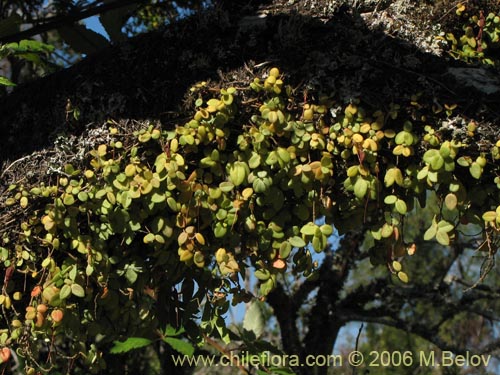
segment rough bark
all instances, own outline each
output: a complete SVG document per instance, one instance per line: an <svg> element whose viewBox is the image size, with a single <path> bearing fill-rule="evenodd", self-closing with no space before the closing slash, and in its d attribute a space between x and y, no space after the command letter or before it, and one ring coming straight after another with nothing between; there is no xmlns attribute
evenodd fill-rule
<svg viewBox="0 0 500 375"><path fill-rule="evenodd" d="M10 95L0 99L0 131L3 139L0 154L0 161L13 160L36 149L48 146L55 133L63 131L78 132L87 123L99 123L109 118L159 119L166 122L173 113L179 114L186 91L194 83L201 80L226 81L247 81L257 66L278 66L289 76L289 81L341 99L362 98L364 102L383 108L392 101L422 91L442 102L452 102L465 105L470 114L482 107L484 117L491 117L495 114L494 104L499 102L496 93L487 94L448 73L449 67L464 65L447 58L424 52L407 41L386 33L372 26L374 17L382 10L372 6L370 11L361 15L344 2L275 0L268 4L243 7L229 11L221 7L175 23L160 31L142 35L90 57L70 68L18 88ZM66 107L68 100L81 111L80 121L67 121Z"/></svg>
<svg viewBox="0 0 500 375"><path fill-rule="evenodd" d="M8 96L0 99L0 131L2 135L0 162L5 165L23 155L48 146L58 132L80 132L89 122L99 126L105 119L159 119L164 126L174 126L190 102L188 91L190 86L201 80L211 80L217 84L246 84L261 67L279 66L293 86L333 96L340 101L358 97L373 107L386 108L390 102L421 92L430 100L434 97L438 103L459 103L464 110L464 115L479 114L486 120L498 117L499 96L495 90L485 92L482 85L473 85L452 73L469 67L446 57L423 51L405 40L369 25L367 13L377 16L380 10L374 5L363 8L364 16L342 2L274 0L268 4L237 9L218 8L171 25L164 30L140 36L90 57L70 68L20 87ZM340 300L339 296L359 246L359 238L353 237L343 249L345 253L329 254L322 268L322 275L317 282L304 284L295 295L288 295L280 287L270 295L269 302L274 308L281 329L284 351L303 357L309 354L330 354L339 330L347 321L360 320L378 322L413 331L430 340L438 341L429 331L394 318L408 299L410 294L402 295L381 309L365 310L365 305L376 294L387 295L386 282L374 282ZM301 341L297 324L298 311L314 288L318 291L305 336ZM67 118L66 107L68 100L82 112L78 122ZM410 298L428 298L446 293L442 290L417 290ZM485 136L498 136L498 129L489 129ZM486 77L490 77L491 71L483 68ZM322 368L318 373L325 373L328 368Z"/></svg>

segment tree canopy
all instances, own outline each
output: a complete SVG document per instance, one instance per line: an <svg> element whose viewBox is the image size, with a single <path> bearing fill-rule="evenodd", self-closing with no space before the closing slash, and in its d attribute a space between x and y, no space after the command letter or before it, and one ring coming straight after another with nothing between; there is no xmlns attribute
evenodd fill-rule
<svg viewBox="0 0 500 375"><path fill-rule="evenodd" d="M2 127L7 133L2 159L2 221L0 254L3 268L1 352L6 363L12 350L25 362L25 372L120 373L123 365L139 370L147 365L130 361L120 364L119 354L143 347L151 348L160 370L149 364L148 371L158 373L172 365L164 353L192 354L207 343L227 356L225 345L239 341L252 353L272 352L294 354L303 360L308 355L330 354L340 329L349 321L381 323L419 336L440 349L461 353L467 349L447 334L462 315L488 319L492 328L498 319L497 296L495 261L500 223L500 139L495 86L473 85L497 70L494 47L498 40L498 8L474 17L476 8L469 7L462 35L435 35L449 45L450 58L420 51L363 25L359 10L347 8L286 8L278 1L261 8L261 16L253 16L251 4L232 20L226 3L176 21L181 3L134 2L134 26L152 27L167 14L170 20L164 31L146 34L101 52L64 72L19 87L4 98ZM49 85L63 89L42 103L43 111L32 134L19 134L35 113L23 107L26 93ZM65 28L88 13L97 14L117 4L110 2L79 3L74 13L64 13L66 2L53 3ZM264 300L271 307L280 327L281 342L271 347L263 335L262 318ZM237 330L228 328L224 319L231 305L248 302L246 323ZM19 42L10 53L26 59L26 54L51 52L45 43ZM486 334L487 344L473 344L475 352L489 354L498 350L498 336ZM118 84L130 71L129 61L144 60L143 73L126 77L135 83ZM260 373L304 372L305 368L288 369L285 363L281 368L259 368ZM168 57L169 61L149 72L147 57ZM41 30L52 21L41 22L32 15L42 4L23 12ZM116 17L100 17L110 36ZM427 70L433 67L449 75L444 82ZM114 30L123 38L126 15ZM4 37L12 41L30 34L21 32ZM449 8L460 17L467 9L460 6ZM172 41L164 56L157 48ZM197 38L209 29L217 36ZM479 254L479 261L467 257L471 250ZM20 146L17 137L34 143ZM250 59L270 59L260 65ZM159 74L165 66L177 70ZM407 64L396 63L402 53ZM145 9L158 11L142 17ZM46 126L56 120L56 131ZM135 111L136 119L123 116ZM72 72L86 77L82 82Z"/></svg>

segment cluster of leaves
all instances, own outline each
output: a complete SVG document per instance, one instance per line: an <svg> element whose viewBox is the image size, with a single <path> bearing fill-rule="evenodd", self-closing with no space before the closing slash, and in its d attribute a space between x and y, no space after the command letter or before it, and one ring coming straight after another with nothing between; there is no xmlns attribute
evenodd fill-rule
<svg viewBox="0 0 500 375"><path fill-rule="evenodd" d="M123 1L105 0L103 1L88 1L68 2L55 1L35 2L12 1L0 8L0 60L10 55L20 58L21 62L15 61L16 69L10 70L21 71L18 67L27 62L34 63L40 66L44 62L44 68L54 69L56 66L72 64L84 54L89 55L108 47L113 43L122 42L140 32L154 30L176 19L193 13L207 6L208 2L196 0L182 0L174 2L153 0L143 1ZM109 39L85 26L81 21L96 14ZM20 81L18 76L8 78L0 76L0 85L14 86L14 82ZM45 60L42 55L55 50L56 53L49 55ZM40 36L37 40L27 39L36 35Z"/></svg>
<svg viewBox="0 0 500 375"><path fill-rule="evenodd" d="M151 0L140 5L136 15L129 23L126 27L135 30L144 30L151 31L170 22L176 18L180 18L185 17L207 6L211 3L210 1L188 0L183 0L175 3L174 5L156 0Z"/></svg>
<svg viewBox="0 0 500 375"><path fill-rule="evenodd" d="M189 338L198 342L213 334L227 342L231 339L223 318L231 303L266 297L289 268L295 277L318 277L310 251L323 252L335 228L340 233L368 228L367 234L373 241L371 256L373 264L383 264L403 282L409 281L400 258L416 249L403 239L405 216L420 199L424 206L429 190L437 193L440 208L424 238L446 245L453 241L460 224L472 223L484 227L486 249L492 254L500 226L499 190L499 143L490 145L488 153L474 149L477 127L471 126L463 140L456 140L445 124L446 113L418 103L418 97L412 98L410 114L394 103L387 111L377 110L369 113L354 101L343 108L324 96L313 102L284 84L281 72L274 67L262 78L255 78L248 89L231 87L217 90L217 94L204 83L197 84L190 93L196 97L194 117L173 131L151 126L131 134L111 123L109 131L112 140L90 152L88 166L67 165L54 182L35 186L12 185L2 203L7 210L22 210L22 223L2 232L0 257L6 278L0 299L4 325L0 332L0 346L16 348L32 367L43 361L54 368L77 359L93 373L105 368L102 352L118 339L142 336L144 345L167 335L165 326L184 327ZM241 286L252 269L260 287L257 297ZM48 339L49 346L38 345Z"/></svg>
<svg viewBox="0 0 500 375"><path fill-rule="evenodd" d="M466 16L467 20L463 26L463 34L458 38L452 33L447 33L445 37L449 44L451 49L449 52L454 58L463 60L467 62L479 62L491 65L495 65L495 60L490 53L500 47L500 14L491 12L486 15L481 10L479 15L467 16L466 5L462 3L458 3L456 13L460 16Z"/></svg>
<svg viewBox="0 0 500 375"><path fill-rule="evenodd" d="M40 63L40 54L48 54L53 51L54 47L50 45L45 44L41 42L32 40L23 40L18 43L17 42L0 45L0 60L12 55L25 60L32 62L36 64ZM5 86L15 86L15 84L7 78L3 76L0 76L0 85Z"/></svg>

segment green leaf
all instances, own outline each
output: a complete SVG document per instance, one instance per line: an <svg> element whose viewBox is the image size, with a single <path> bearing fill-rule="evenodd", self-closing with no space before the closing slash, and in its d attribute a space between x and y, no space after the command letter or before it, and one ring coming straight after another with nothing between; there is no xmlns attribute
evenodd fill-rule
<svg viewBox="0 0 500 375"><path fill-rule="evenodd" d="M395 172L393 168L389 169L388 169L385 175L384 179L384 183L386 187L389 187L393 185L395 181ZM348 171L348 177L349 175L349 169Z"/></svg>
<svg viewBox="0 0 500 375"><path fill-rule="evenodd" d="M216 238L220 238L225 236L227 232L227 227L222 224L221 222L217 222L215 225L214 232L214 234Z"/></svg>
<svg viewBox="0 0 500 375"><path fill-rule="evenodd" d="M437 226L437 230L440 231L447 233L452 231L454 229L454 225L450 223L445 220L441 220L438 224Z"/></svg>
<svg viewBox="0 0 500 375"><path fill-rule="evenodd" d="M14 45L17 43L10 43L9 46L14 49L17 53L21 52L22 53L26 52L47 53L51 52L55 49L54 46L38 41L29 39L25 39L18 42L17 49Z"/></svg>
<svg viewBox="0 0 500 375"><path fill-rule="evenodd" d="M125 276L127 280L128 280L130 284L134 284L137 279L138 275L136 271L132 268L130 267L126 269Z"/></svg>
<svg viewBox="0 0 500 375"><path fill-rule="evenodd" d="M289 241L284 241L280 246L279 250L279 254L281 259L287 259L292 249L292 246Z"/></svg>
<svg viewBox="0 0 500 375"><path fill-rule="evenodd" d="M150 243L154 242L155 238L155 235L153 233L149 233L145 235L143 239L143 242L147 244Z"/></svg>
<svg viewBox="0 0 500 375"><path fill-rule="evenodd" d="M395 204L396 211L402 215L406 214L407 212L407 206L404 200L398 199Z"/></svg>
<svg viewBox="0 0 500 375"><path fill-rule="evenodd" d="M91 265L89 263L86 267L86 271L85 269L86 276L91 276L94 271L94 267Z"/></svg>
<svg viewBox="0 0 500 375"><path fill-rule="evenodd" d="M473 162L470 167L469 169L472 176L473 177L476 179L480 179L482 173L482 169L480 165L476 162Z"/></svg>
<svg viewBox="0 0 500 375"><path fill-rule="evenodd" d="M384 198L384 203L385 203L389 205L395 204L398 199L397 196L393 195L389 195Z"/></svg>
<svg viewBox="0 0 500 375"><path fill-rule="evenodd" d="M65 299L70 296L71 292L71 286L67 284L63 285L59 293L59 297L61 300Z"/></svg>
<svg viewBox="0 0 500 375"><path fill-rule="evenodd" d="M85 202L87 201L89 197L87 192L83 191L79 192L77 196L78 198L81 202Z"/></svg>
<svg viewBox="0 0 500 375"><path fill-rule="evenodd" d="M233 183L228 181L224 181L219 184L219 187L222 192L226 192L226 193L231 191L234 189L234 185Z"/></svg>
<svg viewBox="0 0 500 375"><path fill-rule="evenodd" d="M464 156L457 158L457 162L460 166L465 167L469 167L471 164L472 163L470 157L462 157Z"/></svg>
<svg viewBox="0 0 500 375"><path fill-rule="evenodd" d="M314 236L312 240L312 245L314 250L318 253L322 252L325 248L327 243L327 240L326 236L322 235L318 236Z"/></svg>
<svg viewBox="0 0 500 375"><path fill-rule="evenodd" d="M424 153L423 158L424 162L430 165L435 157L440 155L438 150L434 149L430 149Z"/></svg>
<svg viewBox="0 0 500 375"><path fill-rule="evenodd" d="M77 274L78 269L77 268L75 264L74 266L70 267L70 272L69 270L68 277L73 281L75 281Z"/></svg>
<svg viewBox="0 0 500 375"><path fill-rule="evenodd" d="M185 341L177 338L171 337L165 337L164 336L163 341L169 345L175 350L180 353L187 356L192 356L194 353L195 349L193 345L188 342Z"/></svg>
<svg viewBox="0 0 500 375"><path fill-rule="evenodd" d="M458 201L456 195L452 193L450 193L446 195L445 200L445 205L448 210L452 210L456 208Z"/></svg>
<svg viewBox="0 0 500 375"><path fill-rule="evenodd" d="M300 237L298 236L294 236L289 239L290 244L294 247L300 248L306 246L306 242Z"/></svg>
<svg viewBox="0 0 500 375"><path fill-rule="evenodd" d="M318 226L312 222L309 222L302 227L300 231L302 234L309 235L314 235Z"/></svg>
<svg viewBox="0 0 500 375"><path fill-rule="evenodd" d="M444 163L444 159L440 156L442 155L436 155L432 160L430 164L431 168L436 171L442 168L442 167Z"/></svg>
<svg viewBox="0 0 500 375"><path fill-rule="evenodd" d="M400 278L398 279L404 283L408 283L409 281L408 275L404 272L401 271L397 273L397 277Z"/></svg>
<svg viewBox="0 0 500 375"><path fill-rule="evenodd" d="M333 229L332 225L326 224L324 224L320 226L320 230L323 235L328 236L332 235L333 233Z"/></svg>
<svg viewBox="0 0 500 375"><path fill-rule="evenodd" d="M494 211L486 211L482 216L483 220L487 222L491 222L495 221L497 217L497 213Z"/></svg>
<svg viewBox="0 0 500 375"><path fill-rule="evenodd" d="M0 85L7 86L15 86L17 85L5 77L1 76L0 77Z"/></svg>
<svg viewBox="0 0 500 375"><path fill-rule="evenodd" d="M381 234L380 234L382 238L389 238L394 232L394 228L393 226L386 223L385 222L381 229Z"/></svg>
<svg viewBox="0 0 500 375"><path fill-rule="evenodd" d="M113 342L113 346L110 350L110 354L117 354L124 353L150 345L152 342L150 339L137 337L131 337L124 341L125 342L115 341Z"/></svg>
<svg viewBox="0 0 500 375"><path fill-rule="evenodd" d="M161 194L157 192L154 192L151 197L151 201L154 203L161 203L166 200L166 196L165 194Z"/></svg>
<svg viewBox="0 0 500 375"><path fill-rule="evenodd" d="M290 156L289 152L285 149L280 147L278 147L277 152L281 160L286 163L290 162L291 159Z"/></svg>
<svg viewBox="0 0 500 375"><path fill-rule="evenodd" d="M81 298L85 297L85 292L83 288L83 287L78 284L75 283L71 285L71 290L72 294L76 296Z"/></svg>
<svg viewBox="0 0 500 375"><path fill-rule="evenodd" d="M168 324L164 332L165 337L166 336L173 337L178 336L183 333L185 332L185 330L182 326L179 328L178 329L169 324Z"/></svg>
<svg viewBox="0 0 500 375"><path fill-rule="evenodd" d="M259 269L254 272L255 276L258 280L265 281L269 279L270 277L270 273L268 270L264 269Z"/></svg>
<svg viewBox="0 0 500 375"><path fill-rule="evenodd" d="M63 200L64 205L70 206L74 204L75 202L74 196L70 194L65 194Z"/></svg>
<svg viewBox="0 0 500 375"><path fill-rule="evenodd" d="M394 270L394 271L398 272L402 270L402 266L400 262L396 261L393 261L392 263L392 267Z"/></svg>
<svg viewBox="0 0 500 375"><path fill-rule="evenodd" d="M428 241L435 237L437 232L437 225L433 224L434 225L430 225L432 226L428 228L424 234L424 240Z"/></svg>
<svg viewBox="0 0 500 375"><path fill-rule="evenodd" d="M444 143L446 144L441 145L440 150L439 149L440 155L444 158L448 158L450 155L451 154L450 143L446 142Z"/></svg>
<svg viewBox="0 0 500 375"><path fill-rule="evenodd" d="M249 305L246 311L245 316L243 322L243 327L245 330L253 332L257 338L258 337L261 336L264 331L265 326L265 322L260 302L253 300Z"/></svg>
<svg viewBox="0 0 500 375"><path fill-rule="evenodd" d="M260 165L261 161L261 157L258 153L254 152L252 152L252 155L248 161L249 166L251 169L255 169L256 168Z"/></svg>
<svg viewBox="0 0 500 375"><path fill-rule="evenodd" d="M447 233L443 231L437 231L436 235L436 239L438 242L439 243L444 246L448 246L450 243L450 239Z"/></svg>
<svg viewBox="0 0 500 375"><path fill-rule="evenodd" d="M238 186L245 182L247 177L247 170L248 168L246 164L242 162L235 162L229 169L229 175L232 183L236 186Z"/></svg>
<svg viewBox="0 0 500 375"><path fill-rule="evenodd" d="M433 170L438 170L443 166L444 162L444 160L439 151L435 149L430 149L424 153L423 158L424 162L430 165Z"/></svg>
<svg viewBox="0 0 500 375"><path fill-rule="evenodd" d="M364 179L360 177L358 177L354 185L354 193L357 198L362 199L366 194L369 185L367 181Z"/></svg>
<svg viewBox="0 0 500 375"><path fill-rule="evenodd" d="M418 172L417 177L418 180L421 180L427 177L429 172L429 170L428 165Z"/></svg>
<svg viewBox="0 0 500 375"><path fill-rule="evenodd" d="M404 181L402 173L400 169L395 167L393 168L392 168L395 181L397 185L402 186Z"/></svg>
<svg viewBox="0 0 500 375"><path fill-rule="evenodd" d="M357 176L359 172L359 166L357 165L353 165L347 169L347 176L353 178Z"/></svg>
<svg viewBox="0 0 500 375"><path fill-rule="evenodd" d="M253 181L253 188L256 193L262 193L266 192L267 188L268 188L266 183L265 183L263 179L258 178Z"/></svg>

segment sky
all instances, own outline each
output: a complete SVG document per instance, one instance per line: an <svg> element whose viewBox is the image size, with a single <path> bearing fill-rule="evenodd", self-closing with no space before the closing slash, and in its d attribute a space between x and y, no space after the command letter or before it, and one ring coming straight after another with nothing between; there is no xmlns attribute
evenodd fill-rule
<svg viewBox="0 0 500 375"><path fill-rule="evenodd" d="M85 25L90 29L102 35L108 39L109 41L109 37L102 25L99 21L99 17L98 16L94 16L88 18L84 20Z"/></svg>

